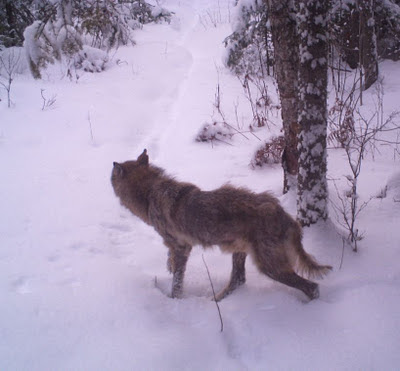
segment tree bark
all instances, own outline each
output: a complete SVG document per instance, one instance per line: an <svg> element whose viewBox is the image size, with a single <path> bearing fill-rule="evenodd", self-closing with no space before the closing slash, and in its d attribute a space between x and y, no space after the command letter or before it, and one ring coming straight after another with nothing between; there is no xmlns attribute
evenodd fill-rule
<svg viewBox="0 0 400 371"><path fill-rule="evenodd" d="M358 67L362 68L364 80L363 83L363 90L368 89L378 78L378 60L377 43L375 19L375 0L358 0L353 3L346 3L346 9L342 9L338 25L341 31L341 39L340 41L344 59L353 70Z"/></svg>
<svg viewBox="0 0 400 371"><path fill-rule="evenodd" d="M299 162L297 208L297 216L300 223L305 227L327 218L327 200L328 196L326 175L327 169L326 137L327 133L327 62L328 58L327 37L327 2L323 0L300 0L298 18L300 43L299 54L299 122L300 126L299 141Z"/></svg>
<svg viewBox="0 0 400 371"><path fill-rule="evenodd" d="M360 39L359 43L360 55L360 61L364 71L364 77L363 90L367 90L378 78L378 66L377 43L375 29L374 4L374 0L359 0L358 5L360 17Z"/></svg>
<svg viewBox="0 0 400 371"><path fill-rule="evenodd" d="M283 192L286 193L294 185L298 170L298 161L297 138L299 130L298 117L298 86L297 82L298 74L298 41L295 16L293 6L293 1L289 0L266 0L268 9L274 52L275 72L281 103L281 113L283 125L285 145L282 158L282 165L284 172L284 179Z"/></svg>

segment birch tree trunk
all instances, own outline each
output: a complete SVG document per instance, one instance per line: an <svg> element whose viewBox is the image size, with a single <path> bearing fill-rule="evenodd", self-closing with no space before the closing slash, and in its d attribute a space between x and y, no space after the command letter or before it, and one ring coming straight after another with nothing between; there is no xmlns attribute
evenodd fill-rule
<svg viewBox="0 0 400 371"><path fill-rule="evenodd" d="M284 132L285 146L282 158L282 164L284 172L284 179L283 192L286 193L295 184L298 171L298 161L297 138L299 130L298 119L298 87L297 83L298 73L298 43L295 14L292 0L266 0L267 4L272 36L272 40L274 48L275 73L281 102L281 113Z"/></svg>
<svg viewBox="0 0 400 371"><path fill-rule="evenodd" d="M299 162L297 208L297 216L302 226L307 226L327 218L327 182L326 178L327 168L326 138L327 132L327 62L328 58L327 37L327 2L323 0L299 0L298 20L300 41L299 56L299 122L300 126L299 141Z"/></svg>

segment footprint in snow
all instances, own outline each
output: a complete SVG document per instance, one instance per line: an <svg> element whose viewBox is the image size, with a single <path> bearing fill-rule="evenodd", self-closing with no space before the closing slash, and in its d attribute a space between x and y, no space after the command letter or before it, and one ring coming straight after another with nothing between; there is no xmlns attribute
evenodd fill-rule
<svg viewBox="0 0 400 371"><path fill-rule="evenodd" d="M33 292L32 283L30 279L26 277L19 277L19 278L12 282L12 287L17 293L22 295L29 294Z"/></svg>

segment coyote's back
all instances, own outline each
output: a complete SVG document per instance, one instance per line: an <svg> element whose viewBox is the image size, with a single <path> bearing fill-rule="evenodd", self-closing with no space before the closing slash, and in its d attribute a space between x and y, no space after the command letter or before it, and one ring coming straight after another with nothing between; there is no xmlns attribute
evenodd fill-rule
<svg viewBox="0 0 400 371"><path fill-rule="evenodd" d="M136 161L128 161L122 164L114 163L111 180L115 192L122 204L134 214L153 227L162 237L169 250L167 267L173 275L172 297L179 297L182 292L183 278L187 262L192 246L197 245L207 246L218 245L222 250L233 253L233 264L231 278L229 284L216 298L220 300L245 282L245 255L250 254L259 270L271 278L287 285L302 290L311 300L319 296L318 285L298 275L300 273L309 277L321 277L330 271L330 266L320 265L308 254L304 251L302 244L302 232L299 225L281 206L276 198L267 193L254 193L242 188L237 188L227 185L212 191L203 191L193 184L179 182L168 176L159 168L151 165L145 149Z"/></svg>

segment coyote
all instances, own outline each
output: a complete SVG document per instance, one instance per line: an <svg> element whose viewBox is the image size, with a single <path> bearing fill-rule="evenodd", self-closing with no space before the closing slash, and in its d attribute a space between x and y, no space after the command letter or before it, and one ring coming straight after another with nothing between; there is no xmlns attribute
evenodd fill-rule
<svg viewBox="0 0 400 371"><path fill-rule="evenodd" d="M279 201L268 193L253 193L246 189L225 185L213 191L203 191L193 184L177 181L166 175L161 168L151 165L146 149L136 160L120 163L114 162L111 179L115 194L120 198L121 204L128 208L131 212L153 227L160 234L169 250L167 266L173 277L171 295L175 299L182 295L184 273L189 255L193 245L201 245L206 248L217 244L222 251L231 252L233 265L230 280L226 288L215 297L219 301L245 282L245 262L247 254L250 254L259 270L272 279L303 291L309 299L319 298L318 284L296 275L296 271L309 277L322 277L330 271L332 266L320 265L302 248L302 231L298 223L280 206Z"/></svg>

